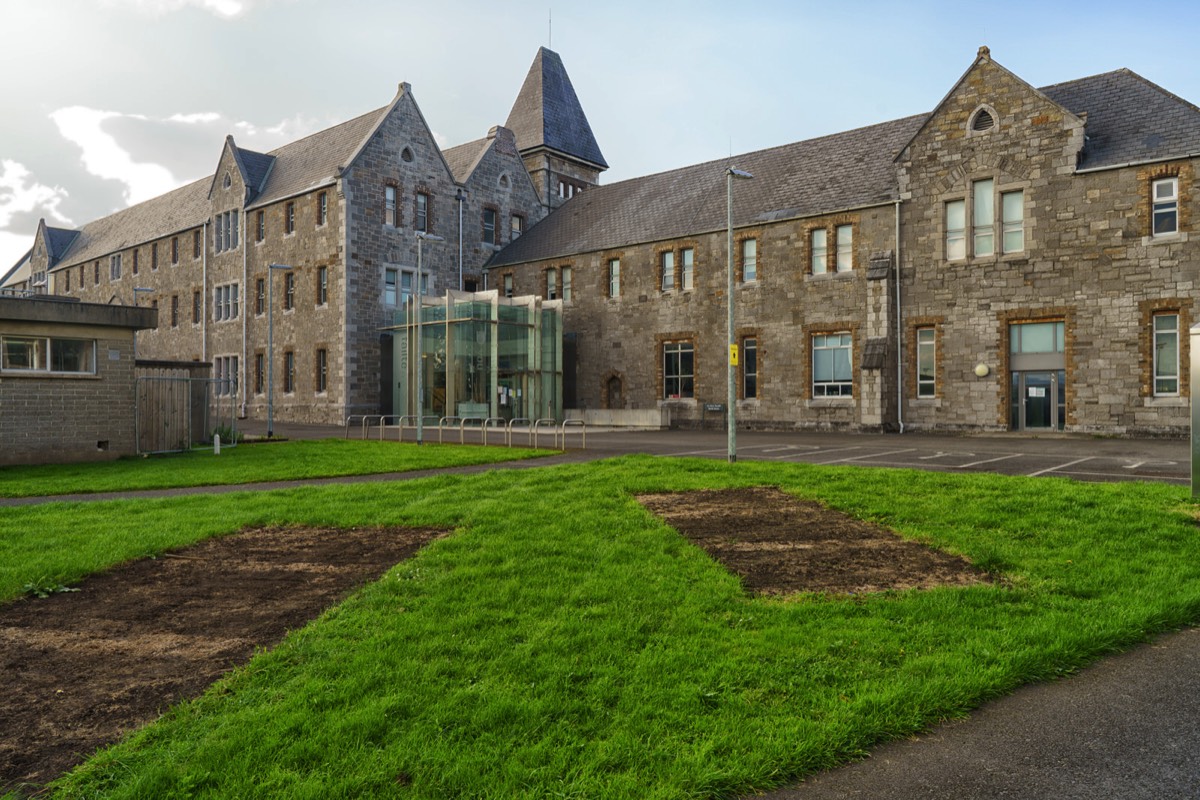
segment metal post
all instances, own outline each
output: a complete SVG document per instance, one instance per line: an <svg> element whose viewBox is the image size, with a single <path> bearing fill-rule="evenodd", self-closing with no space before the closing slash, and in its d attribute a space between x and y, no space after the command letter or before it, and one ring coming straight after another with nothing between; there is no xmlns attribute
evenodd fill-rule
<svg viewBox="0 0 1200 800"><path fill-rule="evenodd" d="M415 360L416 376L416 414L417 418L416 435L416 441L418 445L423 444L423 351L422 334L423 328L422 317L423 275L423 244L425 240L441 242L445 239L439 236L419 231L415 233L417 238L417 271L414 294L416 298L416 356Z"/></svg>
<svg viewBox="0 0 1200 800"><path fill-rule="evenodd" d="M268 318L269 322L268 331L268 406L267 435L268 439L273 437L273 392L274 376L273 359L274 355L273 340L273 314L274 310L273 293L273 275L272 270L287 270L292 268L288 265L270 264L268 268Z"/></svg>
<svg viewBox="0 0 1200 800"><path fill-rule="evenodd" d="M734 309L735 269L733 227L733 181L735 177L739 179L750 179L754 177L748 172L730 167L726 170L727 180L727 331L728 348L727 369L727 457L729 463L736 463L736 371L738 346L735 336L735 314Z"/></svg>
<svg viewBox="0 0 1200 800"><path fill-rule="evenodd" d="M1200 394L1200 322L1190 327L1190 399L1191 421L1191 493L1193 499L1200 498L1200 451L1200 406L1197 402L1197 398Z"/></svg>

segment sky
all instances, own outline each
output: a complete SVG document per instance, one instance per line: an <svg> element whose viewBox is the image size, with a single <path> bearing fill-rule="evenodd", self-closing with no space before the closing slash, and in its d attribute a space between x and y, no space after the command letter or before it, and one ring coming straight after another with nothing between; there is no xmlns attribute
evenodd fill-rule
<svg viewBox="0 0 1200 800"><path fill-rule="evenodd" d="M213 173L227 134L243 147L263 152L385 105L406 80L440 144L451 146L483 137L492 125L503 124L540 45L560 53L610 169L601 179L607 183L931 111L973 61L980 45L988 45L994 60L1037 87L1126 67L1194 103L1200 103L1200 75L1193 42L1200 27L1200 3L1189 2L935 2L695 0L503 0L96 0L0 0L0 28L6 35L0 58L0 277L28 251L39 219L69 229Z"/></svg>

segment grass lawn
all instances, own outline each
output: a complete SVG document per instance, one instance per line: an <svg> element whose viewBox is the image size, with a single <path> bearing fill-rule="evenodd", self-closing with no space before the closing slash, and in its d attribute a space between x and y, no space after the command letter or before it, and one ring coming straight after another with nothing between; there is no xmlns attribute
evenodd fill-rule
<svg viewBox="0 0 1200 800"><path fill-rule="evenodd" d="M69 581L107 564L261 523L454 525L457 534L439 541L211 689L86 764L55 786L58 797L720 798L767 788L856 757L881 740L904 736L1033 680L1053 678L1160 631L1200 620L1200 539L1185 489L1159 484L1094 484L1055 479L627 456L605 462L361 486L10 509L0 516L0 597L13 597L31 579ZM635 493L772 484L959 553L1006 578L1000 584L852 597L804 595L783 600L748 597L733 577L636 503Z"/></svg>
<svg viewBox="0 0 1200 800"><path fill-rule="evenodd" d="M403 443L329 439L318 441L294 441L243 445L224 449L219 457L209 450L113 461L58 465L0 467L0 497L24 497L232 484L396 472L490 463L548 455L553 451L500 447Z"/></svg>

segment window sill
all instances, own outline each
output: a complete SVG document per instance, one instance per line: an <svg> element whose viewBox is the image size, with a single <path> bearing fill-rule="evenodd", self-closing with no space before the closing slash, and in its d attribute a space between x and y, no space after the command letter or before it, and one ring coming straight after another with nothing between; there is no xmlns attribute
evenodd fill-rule
<svg viewBox="0 0 1200 800"><path fill-rule="evenodd" d="M658 401L658 406L680 406L689 408L693 408L697 406L697 400L693 397L688 398L663 398Z"/></svg>
<svg viewBox="0 0 1200 800"><path fill-rule="evenodd" d="M813 398L806 401L805 407L810 409L833 408L851 408L856 405L856 401L854 397L823 397L819 398Z"/></svg>
<svg viewBox="0 0 1200 800"><path fill-rule="evenodd" d="M918 408L942 408L942 398L938 397L914 397L909 399L911 407Z"/></svg>
<svg viewBox="0 0 1200 800"><path fill-rule="evenodd" d="M30 370L24 371L2 370L0 374L0 380L7 379L26 379L45 380L49 379L60 380L102 380L101 376L94 374L81 374Z"/></svg>
<svg viewBox="0 0 1200 800"><path fill-rule="evenodd" d="M840 271L829 271L822 273L805 273L805 280L816 280L814 281L843 279L852 277L856 274L854 269Z"/></svg>
<svg viewBox="0 0 1200 800"><path fill-rule="evenodd" d="M1141 238L1141 246L1162 245L1184 243L1188 242L1188 234L1185 232L1178 232L1171 234L1162 234L1155 236L1147 236Z"/></svg>
<svg viewBox="0 0 1200 800"><path fill-rule="evenodd" d="M1151 396L1143 398L1143 407L1152 408L1185 408L1189 406L1189 398L1182 396Z"/></svg>

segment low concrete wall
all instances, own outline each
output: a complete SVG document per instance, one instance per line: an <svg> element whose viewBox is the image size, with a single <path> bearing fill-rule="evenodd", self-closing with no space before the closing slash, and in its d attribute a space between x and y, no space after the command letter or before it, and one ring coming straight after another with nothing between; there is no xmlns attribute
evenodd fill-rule
<svg viewBox="0 0 1200 800"><path fill-rule="evenodd" d="M652 429L660 430L670 428L671 414L669 407L650 409L588 409L584 410L570 409L565 410L565 417L569 420L581 419L589 426L606 427Z"/></svg>

